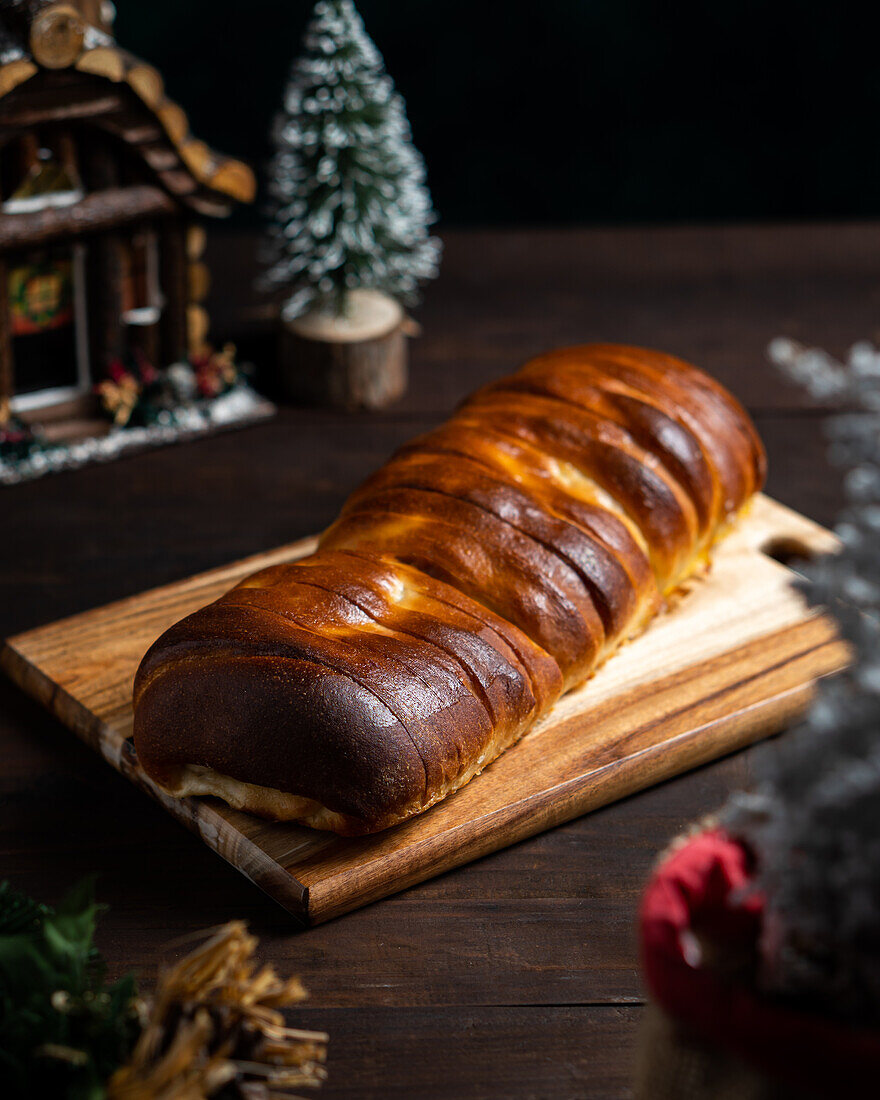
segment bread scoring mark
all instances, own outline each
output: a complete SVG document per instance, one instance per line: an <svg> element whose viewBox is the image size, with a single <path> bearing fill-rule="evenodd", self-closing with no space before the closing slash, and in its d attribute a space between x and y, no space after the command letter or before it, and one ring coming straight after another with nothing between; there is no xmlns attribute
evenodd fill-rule
<svg viewBox="0 0 880 1100"><path fill-rule="evenodd" d="M600 372L586 363L579 363L576 370L564 371L553 365L551 361L536 360L520 373L486 388L491 392L530 393L554 400L566 407L576 406L621 426L647 452L654 455L678 481L697 508L704 539L709 539L712 525L720 514L721 496L710 460L698 438L680 417L676 418L674 409L664 410L653 395Z"/></svg>
<svg viewBox="0 0 880 1100"><path fill-rule="evenodd" d="M431 727L445 714L453 727L460 724L473 735L484 736L480 728L491 729L491 721L480 700L465 683L442 663L423 660L418 650L407 646L394 631L377 627L372 619L356 624L324 622L319 630L291 610L236 603L234 589L222 600L229 606L256 610L279 618L315 639L319 647L317 653L310 649L308 657L346 675L379 698L401 724L422 762L425 772L425 793L432 784L432 772L438 769L445 774L448 765L443 757L430 760L426 755L434 742L441 743L440 735ZM383 637L391 644L381 652L374 652L363 644L370 637ZM458 758L453 764L454 772L462 769L460 741L447 739L447 746ZM336 641L340 649L335 653L321 649L320 643L329 639ZM404 691L400 685L408 677L410 691ZM477 707L484 713L482 722L475 714ZM336 599L349 603L343 596L334 592ZM328 591L311 585L315 591ZM473 728L475 718L479 725Z"/></svg>
<svg viewBox="0 0 880 1100"><path fill-rule="evenodd" d="M481 637L487 629L492 637L487 643L504 655L525 677L537 706L537 714L544 714L562 691L562 679L558 664L551 655L514 624L491 608L489 603L474 599L458 588L408 563L389 557L383 553L345 546L328 550L327 554L355 559L354 565L373 567L378 563L388 563L412 580L407 585L414 606L426 600L448 608L456 615L463 614L477 625L474 632ZM300 561L301 566L325 558L326 554L318 554Z"/></svg>
<svg viewBox="0 0 880 1100"><path fill-rule="evenodd" d="M454 586L503 617L515 623L528 637L553 654L568 678L594 658L605 636L597 613L582 583L566 563L552 555L544 546L476 505L428 491L389 490L374 497L368 513L356 508L347 511L335 527L331 547L346 547L353 530L363 525L372 533L370 541L407 563ZM401 513L414 520L407 540L385 537L384 516L392 516L392 528ZM424 506L431 500L443 500L447 506L440 515L436 506L426 513ZM481 530L489 546L474 528L481 516L495 524ZM490 591L493 585L499 590L494 598ZM420 503L399 497L418 497ZM555 631L555 643L546 633ZM397 500L382 499L397 493ZM505 535L503 544L497 535ZM533 560L539 547L538 561Z"/></svg>
<svg viewBox="0 0 880 1100"><path fill-rule="evenodd" d="M582 468L574 457L580 454L589 465L590 476L600 484L642 529L651 551L651 559L661 587L677 581L699 529L695 507L689 496L656 456L645 450L619 425L603 420L588 410L541 395L518 395L501 391L483 396L479 391L457 415L456 420L470 420L478 424L484 417L491 425L493 433L525 440L546 454L565 459Z"/></svg>
<svg viewBox="0 0 880 1100"><path fill-rule="evenodd" d="M766 466L763 447L745 411L729 392L689 363L664 354L644 349L602 345L569 349L573 357L585 358L591 368L622 377L636 387L669 399L680 417L701 441L714 466L715 472L724 490L722 510L724 516L735 513L764 480ZM571 369L578 370L576 361Z"/></svg>
<svg viewBox="0 0 880 1100"><path fill-rule="evenodd" d="M636 516L629 513L623 505L594 478L568 460L543 449L539 450L536 445L514 434L506 434L496 425L487 432L486 443L491 449L499 467L517 482L535 490L539 493L543 482L548 479L559 488L580 500L603 508L615 515L627 528L642 551L650 558L651 548ZM511 453L511 445L521 451L526 447L535 453L528 456L536 461L526 464L520 455ZM468 421L474 425L478 421Z"/></svg>
<svg viewBox="0 0 880 1100"><path fill-rule="evenodd" d="M482 486L476 478L469 484L444 487L442 482L435 485L430 477L408 476L405 468L390 481L394 489L406 489L416 493L432 493L446 499L477 508L492 520L508 526L529 542L538 544L568 571L577 591L579 609L589 630L595 635L600 651L608 644L609 632L616 633L614 601L620 593L620 563L596 538L568 520L550 512L538 513L538 501L521 490L510 490L520 495L503 500L498 497L505 487L500 481ZM631 585L625 583L626 595L633 596Z"/></svg>
<svg viewBox="0 0 880 1100"><path fill-rule="evenodd" d="M542 509L548 518L578 531L609 554L626 575L641 607L639 616L660 604L653 567L649 561L647 542L638 526L602 487L570 466L571 479L582 479L577 492L557 475L559 470L570 465L545 454L524 440L494 435L490 430L478 433L473 428L454 421L444 428L437 429L414 445L402 448L381 473L370 480L364 488L385 484L423 484L398 471L414 465L419 478L423 476L429 481L436 476L441 492L444 487L443 467L434 469L439 460L452 456L462 465L474 468L492 478L504 478L523 493L533 509ZM496 490L502 491L505 483L499 482ZM543 540L550 550L559 549Z"/></svg>

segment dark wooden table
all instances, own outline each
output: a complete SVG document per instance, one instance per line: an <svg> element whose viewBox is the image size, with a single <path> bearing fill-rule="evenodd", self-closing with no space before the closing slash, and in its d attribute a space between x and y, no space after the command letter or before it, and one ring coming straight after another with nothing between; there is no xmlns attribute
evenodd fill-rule
<svg viewBox="0 0 880 1100"><path fill-rule="evenodd" d="M656 855L674 834L749 780L750 753L742 753L312 931L295 932L286 914L130 786L36 705L0 681L0 875L50 901L84 874L98 872L100 897L111 906L98 937L115 975L131 968L148 978L164 954L163 945L184 932L242 916L262 938L264 957L303 976L313 996L299 1018L332 1033L327 1098L619 1097L627 1095L642 1000L634 933L638 895ZM376 416L284 409L273 423L1 491L0 633L6 635L296 538L325 526L353 485L404 440L440 420L469 389L553 345L596 339L643 343L684 355L714 373L748 404L769 447L771 494L822 522L834 521L840 481L826 464L819 411L778 377L763 354L770 338L782 333L841 352L855 340L874 336L880 321L880 226L844 226L450 233L442 276L418 314L425 335L413 345L413 386L400 406ZM250 241L230 237L215 243L215 327L237 332L248 351L271 352L247 293Z"/></svg>

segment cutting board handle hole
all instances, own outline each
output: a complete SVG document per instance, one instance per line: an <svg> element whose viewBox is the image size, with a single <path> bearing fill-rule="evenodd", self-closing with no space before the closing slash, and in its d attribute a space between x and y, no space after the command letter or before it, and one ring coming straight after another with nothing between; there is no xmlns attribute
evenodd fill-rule
<svg viewBox="0 0 880 1100"><path fill-rule="evenodd" d="M762 553L783 565L790 567L798 563L812 560L816 555L816 550L806 542L796 536L776 535L766 540L760 547Z"/></svg>

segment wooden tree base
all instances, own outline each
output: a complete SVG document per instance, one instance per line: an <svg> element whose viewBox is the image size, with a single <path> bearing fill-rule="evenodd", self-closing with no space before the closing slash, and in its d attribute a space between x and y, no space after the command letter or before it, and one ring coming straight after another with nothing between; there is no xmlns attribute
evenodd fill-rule
<svg viewBox="0 0 880 1100"><path fill-rule="evenodd" d="M343 319L316 311L283 326L280 360L280 377L285 396L297 403L349 409L381 409L396 401L406 392L408 381L408 359L407 338L410 323L397 303L376 291L354 291L351 296L350 311Z"/></svg>

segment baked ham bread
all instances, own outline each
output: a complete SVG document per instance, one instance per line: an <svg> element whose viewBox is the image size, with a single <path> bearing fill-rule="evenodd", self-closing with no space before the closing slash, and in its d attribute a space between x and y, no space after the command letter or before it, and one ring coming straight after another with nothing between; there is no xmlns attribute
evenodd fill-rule
<svg viewBox="0 0 880 1100"><path fill-rule="evenodd" d="M352 495L313 556L263 570L167 631L145 655L135 682L135 746L146 773L173 795L211 794L259 815L353 835L378 831L421 812L468 782L543 716L562 693L582 683L621 644L640 632L678 584L707 565L710 548L764 482L764 451L746 412L724 388L688 363L658 352L598 343L549 353L471 396L448 423L408 444Z"/></svg>

